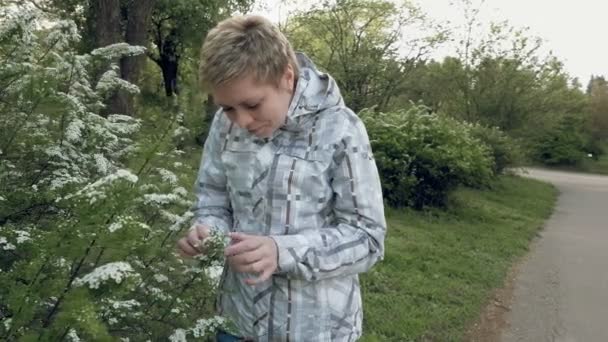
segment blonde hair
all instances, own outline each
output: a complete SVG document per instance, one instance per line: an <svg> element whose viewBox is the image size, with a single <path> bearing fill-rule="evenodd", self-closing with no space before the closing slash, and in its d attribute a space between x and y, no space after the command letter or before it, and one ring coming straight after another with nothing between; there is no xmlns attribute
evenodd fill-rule
<svg viewBox="0 0 608 342"><path fill-rule="evenodd" d="M252 72L257 81L278 84L288 65L292 65L296 78L298 74L298 66L293 48L285 36L280 32L278 28L265 18L257 15L234 16L222 21L208 33L201 50L200 56L199 75L200 83L203 90L209 91L225 83L236 79Z"/></svg>

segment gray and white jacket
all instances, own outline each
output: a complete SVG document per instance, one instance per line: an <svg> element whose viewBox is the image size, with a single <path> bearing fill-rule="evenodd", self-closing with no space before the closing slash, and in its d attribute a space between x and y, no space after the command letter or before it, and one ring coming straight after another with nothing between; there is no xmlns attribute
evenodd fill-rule
<svg viewBox="0 0 608 342"><path fill-rule="evenodd" d="M268 139L260 139L231 123L221 110L215 116L204 150L196 185L195 221L224 232L234 231L273 237L278 247L279 268L268 281L252 286L245 284L243 279L254 276L235 272L226 265L220 283L218 310L233 320L243 336L250 336L259 341L355 341L361 336L363 312L358 274L366 271L383 257L386 226L380 180L365 127L357 115L345 106L336 83L329 75L320 72L304 54L297 54L300 71L295 93L288 110L285 124Z"/></svg>

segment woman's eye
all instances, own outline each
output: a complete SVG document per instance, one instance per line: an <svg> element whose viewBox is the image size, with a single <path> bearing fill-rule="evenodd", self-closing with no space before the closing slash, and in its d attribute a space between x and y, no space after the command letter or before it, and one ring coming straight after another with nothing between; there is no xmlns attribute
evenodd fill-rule
<svg viewBox="0 0 608 342"><path fill-rule="evenodd" d="M254 104L256 105L247 105L246 107L249 109L254 109L258 108L259 104Z"/></svg>

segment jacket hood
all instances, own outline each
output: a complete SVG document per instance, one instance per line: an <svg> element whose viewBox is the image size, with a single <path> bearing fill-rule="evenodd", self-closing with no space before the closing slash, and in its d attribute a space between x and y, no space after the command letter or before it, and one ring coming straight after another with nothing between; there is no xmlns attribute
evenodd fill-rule
<svg viewBox="0 0 608 342"><path fill-rule="evenodd" d="M295 53L300 70L295 92L290 104L287 115L284 129L291 131L298 131L302 129L301 125L312 118L318 113L326 109L337 106L343 106L344 102L336 82L330 75L319 71L311 60L304 53Z"/></svg>

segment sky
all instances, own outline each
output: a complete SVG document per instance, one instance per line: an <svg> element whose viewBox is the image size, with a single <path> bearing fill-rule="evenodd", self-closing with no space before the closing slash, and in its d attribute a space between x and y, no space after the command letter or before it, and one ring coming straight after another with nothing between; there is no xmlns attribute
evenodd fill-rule
<svg viewBox="0 0 608 342"><path fill-rule="evenodd" d="M591 75L603 75L608 76L608 25L608 0L485 0L480 11L480 20L484 22L508 20L510 24L516 27L529 27L529 34L543 38L545 51L550 51L563 62L567 71L572 76L578 78L585 87ZM450 5L451 0L414 0L431 18L436 20L449 21L455 24L463 24L462 12ZM258 13L266 16L276 22L285 16L289 9L281 0L267 0L269 6L264 10L259 10ZM441 50L449 54L451 50L447 47ZM314 3L315 1L300 0L299 3L305 2Z"/></svg>

